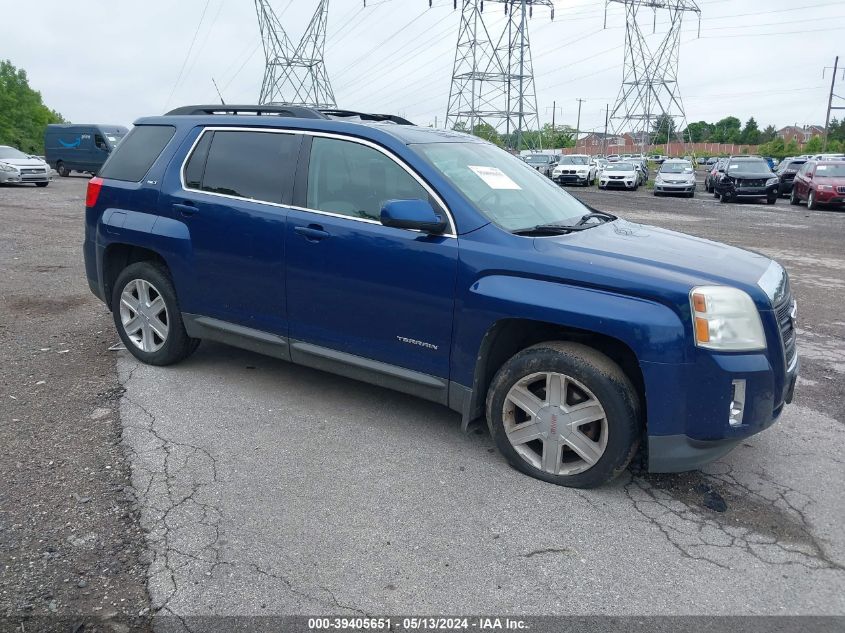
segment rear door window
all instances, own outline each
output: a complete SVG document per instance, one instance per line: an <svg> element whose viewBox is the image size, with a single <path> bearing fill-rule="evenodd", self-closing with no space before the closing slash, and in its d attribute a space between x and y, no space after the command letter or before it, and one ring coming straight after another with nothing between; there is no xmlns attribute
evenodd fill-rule
<svg viewBox="0 0 845 633"><path fill-rule="evenodd" d="M186 166L184 176L186 187L207 192L279 204L290 199L291 192L301 139L299 135L261 131L219 131L206 132L195 148Z"/></svg>
<svg viewBox="0 0 845 633"><path fill-rule="evenodd" d="M102 178L133 182L140 182L175 134L175 127L160 125L141 125L134 128L117 147L99 173Z"/></svg>

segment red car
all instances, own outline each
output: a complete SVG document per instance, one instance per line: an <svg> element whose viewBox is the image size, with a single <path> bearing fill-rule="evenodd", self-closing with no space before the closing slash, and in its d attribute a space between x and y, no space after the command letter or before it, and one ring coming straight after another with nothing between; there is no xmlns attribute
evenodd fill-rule
<svg viewBox="0 0 845 633"><path fill-rule="evenodd" d="M809 210L819 209L819 205L840 205L845 204L845 161L811 161L806 162L795 176L790 201L795 206L805 199Z"/></svg>

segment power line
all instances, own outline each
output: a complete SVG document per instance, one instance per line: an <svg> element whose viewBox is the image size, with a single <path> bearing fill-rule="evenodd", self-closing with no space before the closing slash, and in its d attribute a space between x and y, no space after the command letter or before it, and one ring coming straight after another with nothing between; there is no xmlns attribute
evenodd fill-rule
<svg viewBox="0 0 845 633"><path fill-rule="evenodd" d="M210 0L206 0L204 7L184 60L164 107L165 111L167 109L178 85L180 81L192 51L210 3Z"/></svg>

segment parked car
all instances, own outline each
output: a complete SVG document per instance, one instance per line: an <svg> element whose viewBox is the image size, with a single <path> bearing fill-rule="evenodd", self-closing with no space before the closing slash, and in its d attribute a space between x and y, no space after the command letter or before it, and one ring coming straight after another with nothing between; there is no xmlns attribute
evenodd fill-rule
<svg viewBox="0 0 845 633"><path fill-rule="evenodd" d="M808 209L815 210L821 205L845 205L845 161L835 160L828 161L807 161L800 169L794 179L790 200L791 204L796 205L806 199Z"/></svg>
<svg viewBox="0 0 845 633"><path fill-rule="evenodd" d="M221 106L188 106L162 116L141 118L89 184L85 204L85 268L90 288L110 309L122 343L140 362L167 366L188 357L204 339L219 341L412 394L446 405L461 414L464 425L485 415L494 442L515 468L545 481L575 487L597 486L622 472L642 441L647 443L648 469L663 472L696 469L773 424L792 398L798 372L794 323L795 305L784 268L763 255L623 219L588 207L499 147L470 135L412 126L400 118L287 106L255 106L253 110L285 116L215 114ZM633 165L617 164L607 168L635 186Z"/></svg>
<svg viewBox="0 0 845 633"><path fill-rule="evenodd" d="M793 181L795 176L799 170L807 161L804 159L799 159L792 158L790 159L784 159L780 164L776 173L779 179L779 196L787 195L791 193L793 188Z"/></svg>
<svg viewBox="0 0 845 633"><path fill-rule="evenodd" d="M645 185L648 181L650 177L650 174L648 166L648 161L644 158L640 159L632 159L631 161L634 165L638 172L640 185Z"/></svg>
<svg viewBox="0 0 845 633"><path fill-rule="evenodd" d="M609 162L617 162L622 159L621 158L619 154L611 154L607 156L608 163Z"/></svg>
<svg viewBox="0 0 845 633"><path fill-rule="evenodd" d="M124 126L68 124L51 124L46 127L45 138L46 161L63 177L68 176L74 171L96 174L114 149L127 132Z"/></svg>
<svg viewBox="0 0 845 633"><path fill-rule="evenodd" d="M779 179L769 168L765 160L758 157L732 157L726 162L725 170L716 181L714 193L725 203L742 199L766 199L767 204L774 204L779 196Z"/></svg>
<svg viewBox="0 0 845 633"><path fill-rule="evenodd" d="M530 154L525 157L525 162L533 168L545 176L552 177L553 172L558 163L559 157L551 154Z"/></svg>
<svg viewBox="0 0 845 633"><path fill-rule="evenodd" d="M810 160L819 161L840 161L845 160L845 154L837 153L831 153L829 154L818 154L813 156Z"/></svg>
<svg viewBox="0 0 845 633"><path fill-rule="evenodd" d="M596 173L595 165L587 155L565 155L560 157L559 161L552 173L552 179L560 185L569 184L577 184L585 186L590 186L595 183Z"/></svg>
<svg viewBox="0 0 845 633"><path fill-rule="evenodd" d="M697 157L695 162L699 165L704 165L706 164L708 159L705 157Z"/></svg>
<svg viewBox="0 0 845 633"><path fill-rule="evenodd" d="M597 181L601 174L604 169L609 163L607 159L599 157L596 157L593 162L595 167L595 178Z"/></svg>
<svg viewBox="0 0 845 633"><path fill-rule="evenodd" d="M657 173L655 179L653 192L655 196L659 196L663 194L683 194L687 197L694 197L696 186L696 178L693 165L689 161L679 160L670 160L663 163Z"/></svg>
<svg viewBox="0 0 845 633"><path fill-rule="evenodd" d="M598 185L600 189L624 189L635 190L639 187L641 177L633 162L621 161L614 163L609 163L603 171L600 177Z"/></svg>
<svg viewBox="0 0 845 633"><path fill-rule="evenodd" d="M705 190L709 193L715 193L715 186L717 181L724 172L725 166L728 160L727 158L720 158L712 167L705 177Z"/></svg>
<svg viewBox="0 0 845 633"><path fill-rule="evenodd" d="M710 168L714 165L719 161L719 157L711 157L707 159L705 163L706 167Z"/></svg>
<svg viewBox="0 0 845 633"><path fill-rule="evenodd" d="M43 160L24 153L10 146L0 145L0 184L17 184L32 183L39 187L47 187L52 179L50 168Z"/></svg>

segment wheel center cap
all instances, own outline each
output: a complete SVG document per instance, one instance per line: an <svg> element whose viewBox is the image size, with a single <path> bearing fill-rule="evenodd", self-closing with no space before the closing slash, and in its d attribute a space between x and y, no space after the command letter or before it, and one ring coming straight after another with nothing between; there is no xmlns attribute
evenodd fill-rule
<svg viewBox="0 0 845 633"><path fill-rule="evenodd" d="M564 433L566 425L567 415L560 406L546 405L539 412L537 418L537 423L541 431L545 437L559 437Z"/></svg>

